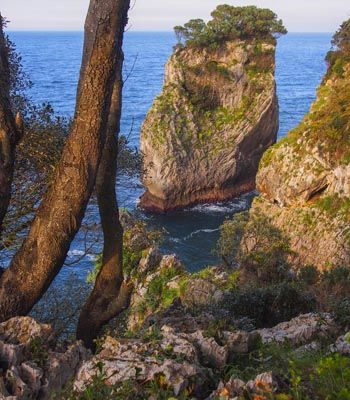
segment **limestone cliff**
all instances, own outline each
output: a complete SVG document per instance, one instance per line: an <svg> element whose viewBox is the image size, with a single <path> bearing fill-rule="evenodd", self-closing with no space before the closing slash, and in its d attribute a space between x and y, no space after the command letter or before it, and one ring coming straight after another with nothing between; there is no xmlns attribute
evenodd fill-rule
<svg viewBox="0 0 350 400"><path fill-rule="evenodd" d="M226 41L219 49L186 47L177 49L166 65L164 88L161 95L155 99L143 125L141 136L141 149L144 156L146 173L143 180L147 190L141 199L141 207L151 210L161 212L184 207L197 203L224 200L237 196L255 188L255 176L261 156L268 147L275 142L278 129L278 103L274 78L275 62L275 40Z"/></svg>
<svg viewBox="0 0 350 400"><path fill-rule="evenodd" d="M256 199L251 213L261 210L271 218L274 224L290 237L292 248L295 252L295 261L301 264L311 264L323 269L336 265L350 265L350 61L349 54L337 51L329 54L330 63L328 71L318 91L317 98L310 111L298 127L265 154L262 160L257 178L257 187L261 195Z"/></svg>

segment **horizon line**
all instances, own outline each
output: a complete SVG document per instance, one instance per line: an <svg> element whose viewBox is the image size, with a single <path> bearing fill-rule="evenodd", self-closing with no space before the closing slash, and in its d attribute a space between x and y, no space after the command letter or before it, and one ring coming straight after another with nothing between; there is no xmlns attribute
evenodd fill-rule
<svg viewBox="0 0 350 400"><path fill-rule="evenodd" d="M38 32L45 33L84 33L84 30L80 30L72 29L68 30L54 29L6 29L6 32L27 32L34 33ZM126 34L131 33L174 33L174 31L172 30L130 30L125 32ZM332 34L335 32L327 31L288 31L287 35L291 33L306 34Z"/></svg>

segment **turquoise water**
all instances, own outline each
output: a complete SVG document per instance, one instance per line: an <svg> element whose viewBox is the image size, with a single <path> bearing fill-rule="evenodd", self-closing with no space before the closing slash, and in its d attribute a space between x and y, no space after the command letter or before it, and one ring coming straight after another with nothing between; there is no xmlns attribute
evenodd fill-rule
<svg viewBox="0 0 350 400"><path fill-rule="evenodd" d="M34 84L30 94L36 103L40 103L50 101L58 113L72 115L75 103L75 94L81 59L82 33L58 32L11 32L10 35L23 57L23 63ZM293 33L281 38L278 45L276 75L280 105L280 129L279 136L283 137L287 132L298 124L308 110L315 97L315 92L326 69L324 58L330 47L331 34L313 34ZM122 124L122 132L128 134L131 130L131 143L138 147L140 126L154 98L161 90L163 78L164 64L171 53L175 40L172 33L149 33L131 32L126 34L125 45L126 64L125 69L126 76L133 70L125 85ZM167 232L163 246L164 251L178 254L186 264L189 270L194 271L217 261L211 252L219 234L218 229L223 221L237 212L249 207L251 196L245 196L223 204L201 205L192 209L163 216L145 215L151 225L164 228ZM123 189L119 195L121 205L136 208L139 195L142 193L142 186L131 189ZM91 262L87 259L74 268L82 278L91 267ZM82 245L79 238L73 243L70 257L80 254Z"/></svg>

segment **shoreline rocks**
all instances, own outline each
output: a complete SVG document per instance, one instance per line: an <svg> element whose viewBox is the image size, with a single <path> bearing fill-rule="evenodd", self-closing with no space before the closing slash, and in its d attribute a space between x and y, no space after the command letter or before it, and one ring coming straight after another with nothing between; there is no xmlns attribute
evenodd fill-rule
<svg viewBox="0 0 350 400"><path fill-rule="evenodd" d="M332 267L350 265L350 172L349 157L350 153L349 128L349 115L346 111L350 106L350 63L346 57L343 61L341 54L335 53L339 60L330 65L326 77L318 90L317 97L309 112L297 128L292 131L276 145L270 148L263 156L257 177L257 190L261 193L253 202L251 214L261 213L269 218L274 226L290 240L291 249L294 253L290 260L297 266L304 265L313 265L322 271ZM340 71L334 67L338 61L342 66Z"/></svg>

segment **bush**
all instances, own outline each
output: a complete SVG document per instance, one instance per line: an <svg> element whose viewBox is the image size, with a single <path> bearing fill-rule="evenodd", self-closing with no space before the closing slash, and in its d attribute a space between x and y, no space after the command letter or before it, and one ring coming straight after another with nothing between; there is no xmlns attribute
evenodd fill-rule
<svg viewBox="0 0 350 400"><path fill-rule="evenodd" d="M226 220L220 228L220 237L215 249L213 252L221 258L225 265L229 267L238 266L238 264L240 245L246 227L249 220L249 213L245 212L244 213L240 213L235 216L230 220Z"/></svg>
<svg viewBox="0 0 350 400"><path fill-rule="evenodd" d="M342 24L340 28L335 34L332 41L332 45L334 46L341 51L345 52L349 52L350 50L350 19L349 19Z"/></svg>
<svg viewBox="0 0 350 400"><path fill-rule="evenodd" d="M349 329L350 327L350 297L346 297L348 298L338 299L333 302L331 310L332 311L335 318L335 320L341 327Z"/></svg>
<svg viewBox="0 0 350 400"><path fill-rule="evenodd" d="M299 281L308 285L312 285L316 284L319 280L320 279L320 275L316 267L312 265L307 265L309 266L304 266L299 269L298 274L298 279Z"/></svg>
<svg viewBox="0 0 350 400"><path fill-rule="evenodd" d="M323 281L327 283L332 286L338 285L339 284L344 285L350 287L350 268L345 266L338 266L324 272L322 277Z"/></svg>
<svg viewBox="0 0 350 400"><path fill-rule="evenodd" d="M180 45L196 47L204 47L208 46L216 48L228 41L239 39L256 39L271 40L274 42L276 37L288 33L281 20L277 18L277 15L268 9L262 9L254 6L242 7L236 7L228 5L220 5L211 13L212 19L206 24L202 19L197 19L191 20L183 26L176 26L174 29Z"/></svg>
<svg viewBox="0 0 350 400"><path fill-rule="evenodd" d="M273 326L281 322L287 321L298 316L298 315L314 311L316 308L316 302L313 296L303 291L301 287L295 284L285 282L281 284L269 286L264 288L251 287L247 287L237 291L231 291L225 298L220 307L230 311L232 318L248 318L252 320L257 328L269 326Z"/></svg>
<svg viewBox="0 0 350 400"><path fill-rule="evenodd" d="M226 221L221 228L221 235L216 247L216 254L219 255L227 266L239 266L242 272L241 276L243 281L255 282L262 285L280 282L289 279L290 271L290 265L287 258L293 254L290 248L289 239L283 235L281 231L273 225L270 219L265 215L259 212L249 215L248 213L238 214L231 220Z"/></svg>

